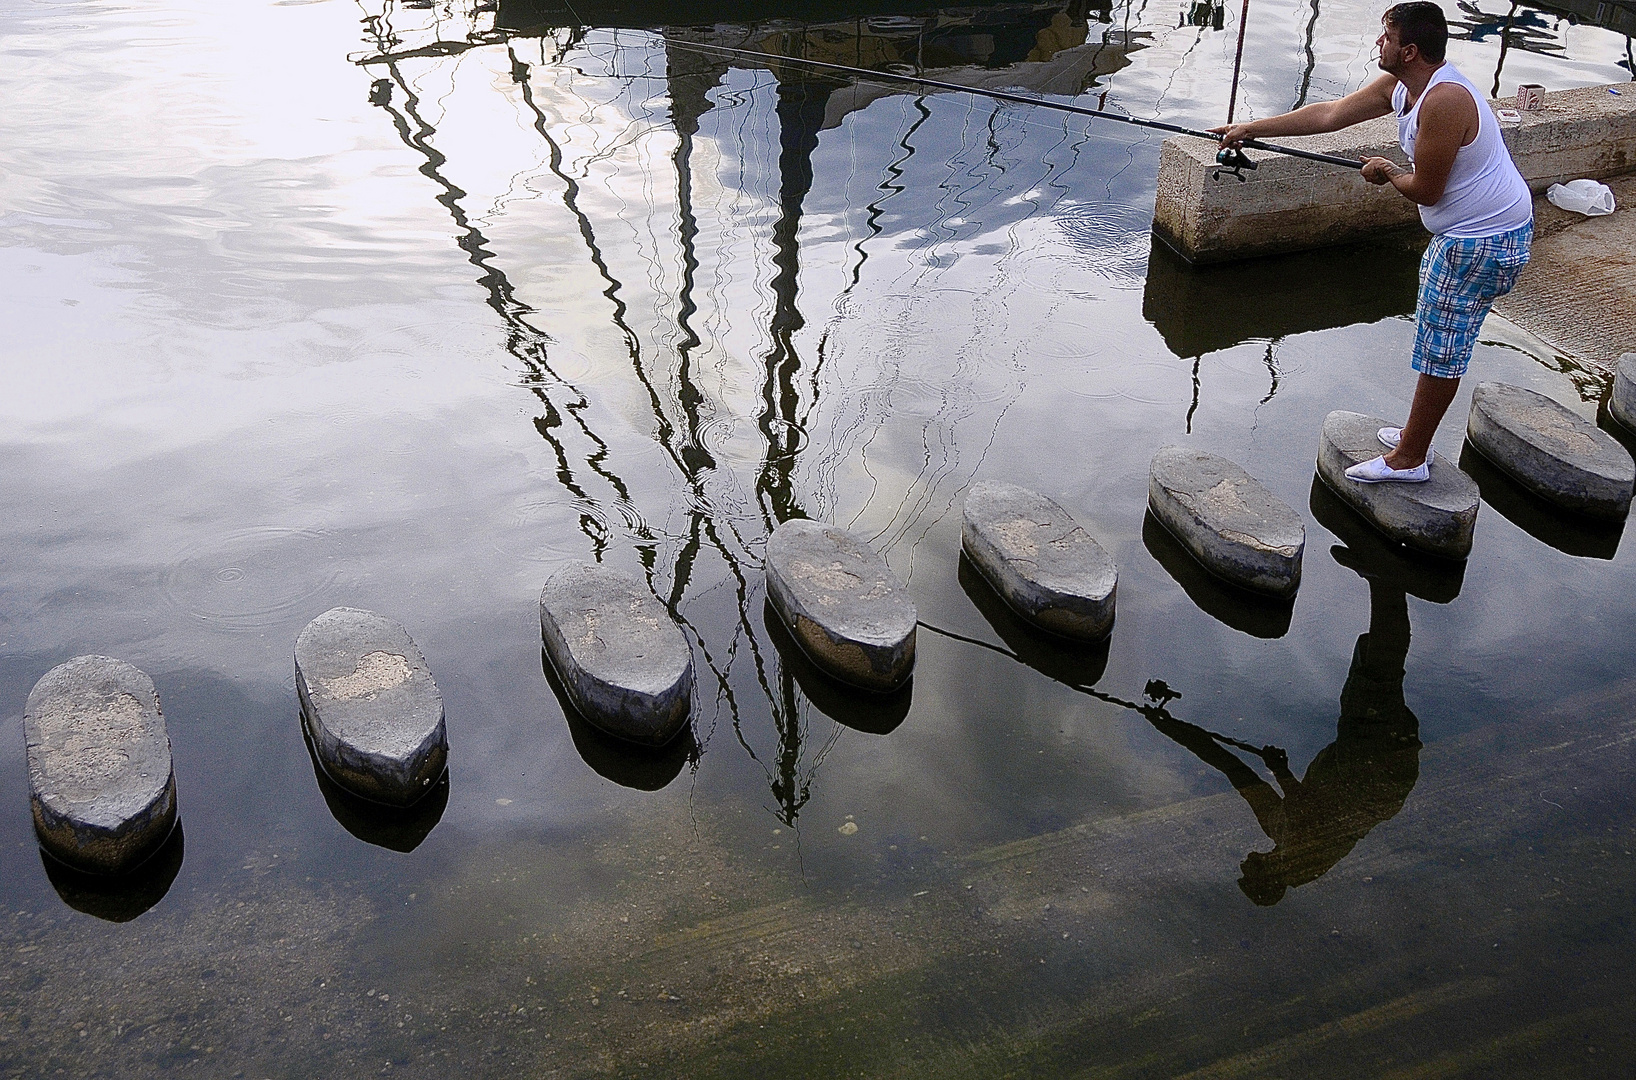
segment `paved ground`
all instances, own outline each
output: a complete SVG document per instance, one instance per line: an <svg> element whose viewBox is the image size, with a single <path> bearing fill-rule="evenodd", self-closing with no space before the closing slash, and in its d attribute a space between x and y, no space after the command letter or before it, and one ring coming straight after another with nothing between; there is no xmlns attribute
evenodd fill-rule
<svg viewBox="0 0 1636 1080"><path fill-rule="evenodd" d="M1636 350L1636 173L1606 181L1613 190L1618 208L1612 215L1590 218L1558 209L1541 196L1535 200L1536 232L1532 260L1515 290L1496 305L1496 312L1570 357L1608 368L1620 354Z"/></svg>

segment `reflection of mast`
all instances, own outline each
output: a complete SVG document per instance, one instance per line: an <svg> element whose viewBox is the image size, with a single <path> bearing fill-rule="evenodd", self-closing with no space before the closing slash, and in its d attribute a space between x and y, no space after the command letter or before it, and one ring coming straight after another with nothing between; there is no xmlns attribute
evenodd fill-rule
<svg viewBox="0 0 1636 1080"><path fill-rule="evenodd" d="M704 399L690 380L691 352L703 343L690 321L697 310L694 294L699 263L696 244L699 228L692 201L692 162L693 140L699 129L699 118L712 107L707 95L726 68L708 64L695 54L686 58L686 65L700 70L677 71L683 54L667 49L668 88L672 119L678 142L673 158L677 181L678 238L682 254L682 278L678 296L677 322L683 336L677 347L679 394L689 431L680 451L690 472L716 468L710 452L700 442L700 406Z"/></svg>
<svg viewBox="0 0 1636 1080"><path fill-rule="evenodd" d="M1304 40L1304 46L1306 61L1298 94L1292 110L1305 105L1316 63L1314 44L1315 27L1319 14L1319 0L1311 0L1311 14L1306 29Z"/></svg>
<svg viewBox="0 0 1636 1080"><path fill-rule="evenodd" d="M625 318L627 308L619 294L621 283L613 276L598 245L593 224L578 202L579 186L564 167L564 155L526 81L527 68L514 60L514 70L521 67L524 100L534 115L534 127L549 146L549 168L564 185L564 204L575 218L598 273L608 285L605 295L614 303L614 322L626 337L635 374L648 393L657 424L657 440L697 498L689 510L689 530L672 569L670 595L661 598L700 649L729 711L736 737L753 760L761 760L744 737L738 703L726 667L713 655L702 634L680 613L680 605L706 538L720 555L735 580L740 628L748 645L780 739L775 765L766 769L781 821L790 826L809 797L812 769L804 780L798 774L802 739L792 680L777 694L768 683L759 640L750 622L751 587L736 556L701 503L703 498L703 475L715 469L715 461L699 441L703 397L689 377L690 351L703 343L687 321L696 310L691 297L698 265L695 242L698 232L691 199L691 149L699 118L709 107L706 84L672 99L672 118L680 140L673 159L677 169L679 225L684 271L678 318L683 334L678 371L679 392L689 432L678 446L675 426L665 414L662 401L642 359L638 337ZM645 546L642 555L650 586L654 585L654 550Z"/></svg>
<svg viewBox="0 0 1636 1080"><path fill-rule="evenodd" d="M813 184L812 156L833 84L796 79L778 84L780 214L773 231L775 273L771 283L775 301L770 327L771 349L764 359L763 409L759 424L768 448L756 487L770 526L804 514L793 491L793 472L802 437L799 394L795 380L802 364L792 338L805 324L797 306L799 267L798 239L803 203Z"/></svg>
<svg viewBox="0 0 1636 1080"><path fill-rule="evenodd" d="M556 432L564 421L545 384L549 382L567 390L575 399L564 407L597 448L588 459L589 466L623 491L623 482L600 466L608 451L608 444L590 430L581 414L589 406L584 396L550 368L545 349L550 337L526 321L532 309L516 298L514 288L503 271L489 262L493 257L486 238L470 220L459 201L468 194L440 173L447 158L428 141L436 129L418 114L418 99L395 63L387 65L392 78L374 81L369 100L390 115L403 143L426 159L418 170L443 189L435 198L448 211L460 232L456 243L481 272L477 280L487 293L487 302L507 327L505 348L529 374L530 388L546 408L546 415L536 420L536 428L556 454L558 480L576 497L588 503L593 501L576 479L564 444ZM599 556L609 542L606 528L592 513L582 512L578 523ZM402 113L391 105L393 85L405 94Z"/></svg>

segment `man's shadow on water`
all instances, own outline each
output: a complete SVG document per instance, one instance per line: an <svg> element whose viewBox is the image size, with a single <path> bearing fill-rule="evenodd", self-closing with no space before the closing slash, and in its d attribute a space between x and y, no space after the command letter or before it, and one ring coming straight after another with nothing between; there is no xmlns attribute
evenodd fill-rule
<svg viewBox="0 0 1636 1080"><path fill-rule="evenodd" d="M1407 599L1410 594L1435 603L1450 603L1460 592L1465 565L1420 557L1383 537L1315 479L1309 504L1317 521L1344 542L1331 548L1331 557L1363 578L1370 593L1370 629L1358 638L1342 693L1335 740L1315 756L1302 777L1295 776L1285 751L1275 746L1257 746L1176 718L1167 706L1181 695L1161 680L1149 680L1140 704L1094 688L1106 661L1106 647L1073 650L1082 657L1077 671L1056 662L1066 643L1042 650L1043 635L1022 626L971 568L961 565L961 584L1011 648L1005 649L968 638L961 639L1005 654L1089 696L1135 711L1160 731L1224 774L1245 800L1274 846L1271 851L1250 851L1241 864L1240 888L1258 905L1275 905L1289 889L1317 879L1340 861L1372 829L1398 813L1418 778L1419 722L1404 700L1403 682L1411 635ZM1269 783L1245 758L1257 759L1273 778Z"/></svg>
<svg viewBox="0 0 1636 1080"><path fill-rule="evenodd" d="M1274 846L1271 851L1252 851L1242 860L1239 886L1251 900L1262 906L1276 904L1288 890L1317 879L1342 860L1367 833L1399 812L1418 778L1419 721L1404 699L1403 682L1411 635L1407 598L1410 593L1436 603L1452 602L1462 586L1463 566L1419 558L1379 535L1315 479L1310 503L1316 520L1345 542L1330 549L1331 557L1366 580L1370 597L1370 629L1358 638L1342 693L1335 740L1312 759L1303 777L1296 777L1283 750L1274 746L1257 747L1173 718L1165 706L1179 695L1160 681L1149 682L1141 712L1157 729L1224 774L1248 804ZM1271 783L1245 761L1257 757L1274 779Z"/></svg>

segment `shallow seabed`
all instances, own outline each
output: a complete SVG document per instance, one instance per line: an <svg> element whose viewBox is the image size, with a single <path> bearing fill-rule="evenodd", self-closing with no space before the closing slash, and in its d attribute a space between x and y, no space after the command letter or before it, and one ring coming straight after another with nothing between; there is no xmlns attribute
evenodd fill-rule
<svg viewBox="0 0 1636 1080"><path fill-rule="evenodd" d="M1312 483L1319 424L1334 407L1403 416L1418 240L1191 273L1149 242L1157 138L960 95L846 97L749 67L712 67L647 30L496 31L497 14L412 3L0 3L1 318L0 516L0 1076L417 1076L1627 1076L1632 1058L1636 561L1621 533L1564 524L1473 460L1486 495L1468 565L1427 565L1387 548ZM183 833L135 879L111 891L45 866L29 820L21 714L28 688L55 663L89 651L128 659L156 680L174 747ZM320 781L300 734L291 655L301 626L341 603L391 614L414 634L444 692L450 781L408 818L381 817ZM542 669L536 597L553 569L591 557L642 575L685 623L700 675L692 741L636 756L567 719ZM772 524L805 514L870 536L909 584L923 621L911 691L864 703L804 667L766 620L759 555ZM1046 3L938 55L1010 60L1033 89L1202 126L1224 115L1238 11L1216 31L1174 5L1116 6L1053 54ZM1069 506L1120 563L1118 623L1105 649L1067 649L1019 629L959 558L959 500L980 477L1027 483ZM1144 518L1147 461L1168 442L1231 456L1308 518L1305 582L1292 610L1250 604L1210 583ZM1263 115L1354 88L1371 74L1375 6L1310 2L1252 7L1239 115ZM1625 39L1521 9L1499 78L1565 87L1630 78ZM1527 385L1594 416L1601 379L1491 319L1473 376ZM1452 56L1482 84L1495 77L1505 18L1462 13ZM1452 410L1438 447L1459 458L1469 387ZM857 24L904 50L903 18ZM863 30L810 36L862 56Z"/></svg>

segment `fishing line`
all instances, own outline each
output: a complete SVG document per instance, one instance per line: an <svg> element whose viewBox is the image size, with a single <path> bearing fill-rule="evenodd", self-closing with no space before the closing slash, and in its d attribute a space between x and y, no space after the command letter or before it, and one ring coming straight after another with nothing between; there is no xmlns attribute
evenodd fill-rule
<svg viewBox="0 0 1636 1080"><path fill-rule="evenodd" d="M983 96L996 100L1037 107L1200 138L1219 143L1219 136L1211 132L1119 113L1056 102L1030 95L970 86L945 81L757 51L701 43L670 40L666 47L689 51L757 59L770 64L799 64L814 69L839 72L866 80L904 83ZM1250 139L1242 141L1242 148L1253 149L1360 170L1363 161ZM1241 180L1245 179L1239 169L1257 167L1239 147L1221 149L1216 161Z"/></svg>

